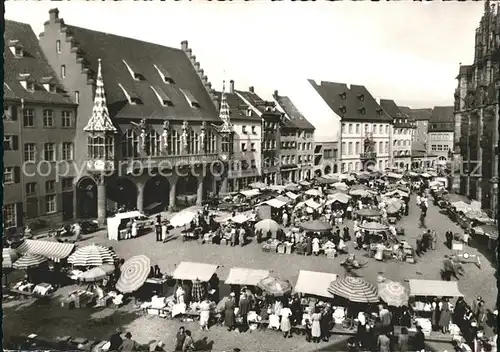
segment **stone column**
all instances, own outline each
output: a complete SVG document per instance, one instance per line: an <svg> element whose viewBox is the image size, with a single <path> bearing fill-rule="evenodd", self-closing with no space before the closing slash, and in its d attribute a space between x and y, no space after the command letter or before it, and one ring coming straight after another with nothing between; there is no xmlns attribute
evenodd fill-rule
<svg viewBox="0 0 500 352"><path fill-rule="evenodd" d="M168 207L169 211L174 211L176 208L176 190L177 178L172 178L170 179L169 180L170 185L169 200L169 205Z"/></svg>
<svg viewBox="0 0 500 352"><path fill-rule="evenodd" d="M143 183L139 181L137 183L137 210L141 212L143 211L144 202L143 197L144 199L144 183Z"/></svg>
<svg viewBox="0 0 500 352"><path fill-rule="evenodd" d="M222 175L221 176L221 184L220 193L227 193L228 187L228 175L226 174Z"/></svg>
<svg viewBox="0 0 500 352"><path fill-rule="evenodd" d="M78 214L79 216L78 207L78 193L79 191L77 186L78 184L77 182L73 187L74 191L73 192L73 219L78 220Z"/></svg>
<svg viewBox="0 0 500 352"><path fill-rule="evenodd" d="M204 178L203 176L199 176L198 178L197 195L196 204L197 206L201 206L203 201L203 184Z"/></svg>
<svg viewBox="0 0 500 352"><path fill-rule="evenodd" d="M97 210L98 220L100 224L104 225L106 222L106 188L104 176L105 175L101 174L96 181L97 185Z"/></svg>
<svg viewBox="0 0 500 352"><path fill-rule="evenodd" d="M478 135L477 142L478 154L477 161L474 165L474 169L476 167L478 162L481 163L483 158L483 151L481 145L481 141L483 134L483 128L484 120L483 122L484 114L484 107L480 109L479 121L478 126ZM484 178L480 177L477 180L477 192L476 197L477 201L481 204L482 200L482 195L483 179ZM483 172L483 171L481 166L480 171L481 176Z"/></svg>

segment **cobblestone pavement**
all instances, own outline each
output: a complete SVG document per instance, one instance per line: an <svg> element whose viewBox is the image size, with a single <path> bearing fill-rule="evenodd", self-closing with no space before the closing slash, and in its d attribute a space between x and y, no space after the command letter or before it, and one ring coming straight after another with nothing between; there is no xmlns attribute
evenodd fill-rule
<svg viewBox="0 0 500 352"><path fill-rule="evenodd" d="M176 330L182 324L193 331L196 340L207 336L208 341L214 341L213 351L223 351L238 347L245 351L306 351L316 348L299 337L285 339L277 332L272 331L247 333L228 332L224 329L216 327L207 332L201 332L195 322L181 322L177 320L165 320L151 316L139 316L131 312L129 307L122 308L115 313L110 309L105 309L99 312L84 309L67 311L57 307L35 306L28 303L27 307L16 305L4 306L4 327L6 336L14 332L37 333L47 335L81 335L90 338L106 338L118 325L131 332L135 339L143 344L154 340L162 340L172 347ZM344 276L345 270L339 264L343 256L331 260L324 256L312 257L263 253L259 244L252 243L244 247L219 246L208 244L202 245L195 242L181 242L177 230L172 232L173 239L166 243L157 243L153 233L134 239L119 242L107 240L105 230L95 234L82 241L81 245L93 243L113 246L118 255L126 259L137 254L145 254L149 256L153 265L158 264L163 272L172 272L176 264L182 261L194 261L221 265L218 272L221 282L225 280L231 267L244 267L270 270L277 276L295 283L300 270L331 272ZM417 258L417 264L389 262L378 262L369 258L364 258L362 252L352 250L352 242L348 243L351 252L355 253L360 262L369 262L356 273L375 284L377 275L381 274L390 279L402 282L408 279L435 279L439 281L444 255L452 253L444 244L446 230L462 232L447 216L439 213L440 209L430 204L427 219L428 226L436 230L439 237L437 249ZM465 274L458 283L459 288L469 302L477 295L481 295L486 301L487 308L494 309L497 295L495 274L495 266L474 248L467 248L468 253L480 255L482 265L480 269L473 264L464 264ZM397 226L405 228L405 239L414 246L417 233L422 230L418 226L419 213L413 198L410 204L410 215L402 219ZM345 349L345 336L332 338L337 345L320 344L318 347L336 351ZM435 350L444 350L442 344L430 344Z"/></svg>

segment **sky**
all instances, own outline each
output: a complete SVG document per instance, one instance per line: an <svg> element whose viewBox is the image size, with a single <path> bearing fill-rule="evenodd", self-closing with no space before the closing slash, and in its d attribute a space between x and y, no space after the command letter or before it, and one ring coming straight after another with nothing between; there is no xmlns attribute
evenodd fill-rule
<svg viewBox="0 0 500 352"><path fill-rule="evenodd" d="M397 104L418 108L452 105L459 65L472 63L474 50L474 34L484 8L483 2L348 2L274 2L259 0L252 2L210 2L195 0L188 2L139 2L133 1L111 2L69 1L65 2L33 1L5 1L5 18L30 24L37 35L43 31L43 23L49 18L48 10L57 6L64 23L179 48L181 40L187 40L214 88L221 89L223 80L235 80L235 89L246 90L251 85L262 98L270 99L272 92L278 89L280 94L292 97L300 92L299 86L307 84L307 79L365 85L374 97L395 100Z"/></svg>

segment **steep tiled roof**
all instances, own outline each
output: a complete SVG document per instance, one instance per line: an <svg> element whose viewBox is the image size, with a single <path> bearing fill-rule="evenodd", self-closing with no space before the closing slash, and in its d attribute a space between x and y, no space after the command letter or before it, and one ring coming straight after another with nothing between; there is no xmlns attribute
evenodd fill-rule
<svg viewBox="0 0 500 352"><path fill-rule="evenodd" d="M419 121L426 120L426 121L430 120L431 116L433 112L433 109L428 108L425 108L421 109L412 109L412 114L418 122Z"/></svg>
<svg viewBox="0 0 500 352"><path fill-rule="evenodd" d="M445 123L454 123L454 107L452 106L435 106L432 113L429 123L434 123L438 122Z"/></svg>
<svg viewBox="0 0 500 352"><path fill-rule="evenodd" d="M460 65L458 77L457 75L456 79L457 79L464 75L470 75L472 74L473 66L471 65Z"/></svg>
<svg viewBox="0 0 500 352"><path fill-rule="evenodd" d="M273 102L266 101L259 96L255 92L249 91L240 91L235 90L235 92L245 99L250 104L261 113L274 118L272 115L281 116L280 112L276 110L275 105ZM269 107L272 110L268 110Z"/></svg>
<svg viewBox="0 0 500 352"><path fill-rule="evenodd" d="M314 80L309 80L310 84L315 88L318 93L333 111L338 115L342 117L342 120L369 121L378 122L391 122L392 118L379 106L377 102L364 86L356 85L351 85L349 88L345 83L327 82L323 81L318 86Z"/></svg>
<svg viewBox="0 0 500 352"><path fill-rule="evenodd" d="M415 120L416 120L411 108L410 108L406 106L398 106L399 110L408 116L409 122L415 122Z"/></svg>
<svg viewBox="0 0 500 352"><path fill-rule="evenodd" d="M67 34L73 37L85 60L91 68L97 68L97 58L102 58L102 67L103 73L106 77L105 86L110 114L120 118L154 118L161 119L166 117L176 120L200 120L219 121L217 110L195 70L186 54L181 50L110 34L72 26L67 26ZM171 104L163 104L151 87L159 87L170 100ZM130 96L139 98L142 104L131 105L119 84L127 91ZM132 76L129 68L144 79L136 81ZM166 79L162 76L166 72L170 77Z"/></svg>
<svg viewBox="0 0 500 352"><path fill-rule="evenodd" d="M250 120L261 121L261 118L257 114L252 111L251 116L248 116L247 111L248 106L236 93L232 93L226 92L226 100L229 106L230 111L230 115L231 121L244 120ZM221 92L216 92L217 100L220 101Z"/></svg>
<svg viewBox="0 0 500 352"><path fill-rule="evenodd" d="M275 95L274 98L278 103L285 113L289 118L285 118L284 127L288 127L297 128L301 129L314 130L315 128L303 115L295 106L291 100L287 96L283 96Z"/></svg>
<svg viewBox="0 0 500 352"><path fill-rule="evenodd" d="M400 110L400 109L393 100L385 99L380 99L380 106L386 111L388 115L392 117L394 122L394 127L399 128L408 128L412 126L409 120L409 116ZM406 124L405 122L406 119Z"/></svg>
<svg viewBox="0 0 500 352"><path fill-rule="evenodd" d="M4 37L5 41L4 51L5 55L4 70L4 81L9 88L4 85L5 98L16 99L23 99L27 102L39 102L59 104L73 104L70 98L64 95L64 89L57 80L55 73L49 64L39 45L38 40L30 25L14 21L6 20ZM35 84L35 91L31 92L27 91L20 83L19 78L19 74L29 74ZM55 77L53 82L56 86L57 92L48 92L43 86L42 79L45 77ZM13 44L15 40L23 51L23 57L16 57L9 48L9 44Z"/></svg>

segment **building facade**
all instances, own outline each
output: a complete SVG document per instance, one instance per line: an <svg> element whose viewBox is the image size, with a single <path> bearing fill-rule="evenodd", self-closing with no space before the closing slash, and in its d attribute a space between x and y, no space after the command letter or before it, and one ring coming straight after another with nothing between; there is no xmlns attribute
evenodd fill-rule
<svg viewBox="0 0 500 352"><path fill-rule="evenodd" d="M433 112L429 121L427 152L429 154L436 155L437 159L436 166L442 168L446 168L448 163L452 159L454 144L454 135L455 127L453 111L453 107L447 107L437 106L433 108Z"/></svg>
<svg viewBox="0 0 500 352"><path fill-rule="evenodd" d="M282 180L287 180L290 182L297 182L310 179L313 175L314 151L314 134L315 128L304 116L287 96L280 96L276 90L273 95L273 99L278 109L284 116L281 133L281 174Z"/></svg>
<svg viewBox="0 0 500 352"><path fill-rule="evenodd" d="M261 180L262 173L261 172L261 156L262 120L260 116L236 94L234 87L234 81L231 80L227 91L223 92L229 108L230 119L233 131L233 153L232 158L229 164L228 177L229 178L228 187L226 191L231 192L245 189L250 184Z"/></svg>
<svg viewBox="0 0 500 352"><path fill-rule="evenodd" d="M411 109L411 113L415 120L415 125L414 142L421 144L427 149L427 144L429 123L432 113L432 109Z"/></svg>
<svg viewBox="0 0 500 352"><path fill-rule="evenodd" d="M253 110L254 113L261 118L262 127L261 131L261 163L262 181L269 185L282 184L280 168L281 157L280 159L281 147L281 127L283 123L283 114L278 111L274 102L264 100L256 94L253 86L246 91L235 91L242 101Z"/></svg>
<svg viewBox="0 0 500 352"><path fill-rule="evenodd" d="M460 177L460 192L480 202L483 209L489 212L491 216L497 218L498 159L498 141L500 68L499 64L500 60L500 13L498 4L490 5L490 1L486 1L483 15L476 30L474 60L473 65L461 65L457 77L458 83L455 92L455 130L457 134L455 141L456 160L462 165L455 174L456 178Z"/></svg>
<svg viewBox="0 0 500 352"><path fill-rule="evenodd" d="M317 139L314 144L314 156L313 171L315 176L318 177L334 173L338 173L339 168L338 165L339 161L338 150L338 142L334 142L326 140Z"/></svg>
<svg viewBox="0 0 500 352"><path fill-rule="evenodd" d="M390 166L391 152L391 145L390 140L392 125L392 119L380 106L364 86L330 82L323 82L319 85L311 82L321 97L341 119L341 137L339 145L340 172L352 172L375 168L382 170Z"/></svg>
<svg viewBox="0 0 500 352"><path fill-rule="evenodd" d="M49 12L44 32L40 34L40 44L50 64L56 71L57 77L78 105L75 136L75 164L80 173L74 181L75 195L75 215L79 217L97 217L103 221L107 212L123 207L150 211L176 207L179 201L186 205L193 201L200 204L207 192L215 190L216 179L211 166L220 162L220 145L221 139L216 127L220 122L216 106L216 95L186 42L181 43L181 49L174 49L119 36L67 25L62 21L56 8ZM111 125L102 126L108 119ZM96 128L93 121L100 121Z"/></svg>
<svg viewBox="0 0 500 352"><path fill-rule="evenodd" d="M13 231L19 227L27 225L34 229L46 227L73 218L73 180L75 176L73 168L67 166L73 162L75 151L74 141L75 131L76 105L70 98L48 62L39 45L38 40L30 25L6 20L5 24L4 69L4 112L3 116L4 136L4 192L3 219L6 232Z"/></svg>
<svg viewBox="0 0 500 352"><path fill-rule="evenodd" d="M411 167L411 154L412 136L414 128L409 115L401 111L401 110L393 100L381 99L380 101L380 105L393 120L393 126L391 142L392 146L392 163L391 167L401 170L409 170Z"/></svg>

